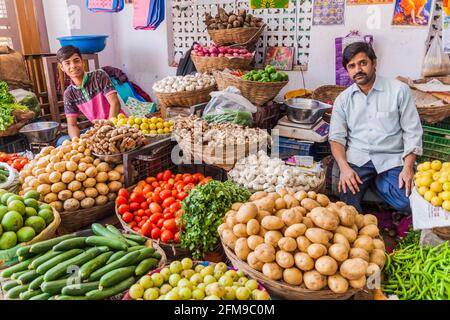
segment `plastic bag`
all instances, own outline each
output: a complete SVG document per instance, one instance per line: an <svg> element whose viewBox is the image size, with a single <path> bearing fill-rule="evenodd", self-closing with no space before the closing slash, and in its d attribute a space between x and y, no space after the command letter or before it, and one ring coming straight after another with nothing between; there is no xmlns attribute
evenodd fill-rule
<svg viewBox="0 0 450 320"><path fill-rule="evenodd" d="M425 57L422 69L423 76L427 77L434 76L438 76L450 74L450 59L447 54L444 53L442 49L442 45L440 37L436 36L432 41L429 49Z"/></svg>
<svg viewBox="0 0 450 320"><path fill-rule="evenodd" d="M36 95L32 92L22 89L16 89L11 91L10 90L10 94L14 96L15 102L25 106L36 114L40 114L40 109L39 102Z"/></svg>
<svg viewBox="0 0 450 320"><path fill-rule="evenodd" d="M220 123L229 122L245 126L249 126L253 123L253 118L252 114L257 112L257 108L248 100L242 96L240 90L232 86L222 91L217 91L210 94L212 98L205 108L203 115L203 119L209 123Z"/></svg>

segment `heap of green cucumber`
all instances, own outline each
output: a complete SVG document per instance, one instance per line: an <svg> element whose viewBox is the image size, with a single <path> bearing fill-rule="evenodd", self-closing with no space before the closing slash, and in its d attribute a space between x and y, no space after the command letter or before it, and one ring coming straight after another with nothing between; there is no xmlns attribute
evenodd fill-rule
<svg viewBox="0 0 450 320"><path fill-rule="evenodd" d="M99 224L92 224L93 236L78 236L74 234L67 235L19 248L17 252L20 262L2 271L1 277L9 280L3 283L2 287L9 299L34 300L104 300L125 292L142 276L158 267L162 256L153 248L145 247L146 239L137 235L122 234L118 229L111 225L105 227Z"/></svg>

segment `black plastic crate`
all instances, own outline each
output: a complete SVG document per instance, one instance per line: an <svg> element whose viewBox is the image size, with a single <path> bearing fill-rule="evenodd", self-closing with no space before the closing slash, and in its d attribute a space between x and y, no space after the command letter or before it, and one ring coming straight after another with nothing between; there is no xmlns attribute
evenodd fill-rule
<svg viewBox="0 0 450 320"><path fill-rule="evenodd" d="M17 153L26 151L28 147L28 141L27 139L24 135L20 134L16 134L18 135L4 137L0 137L0 152L3 152L11 154L12 153Z"/></svg>

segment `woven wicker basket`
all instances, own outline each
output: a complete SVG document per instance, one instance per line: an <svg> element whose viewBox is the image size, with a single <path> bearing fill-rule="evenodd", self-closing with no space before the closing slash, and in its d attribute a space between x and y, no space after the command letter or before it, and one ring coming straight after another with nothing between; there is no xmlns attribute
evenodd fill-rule
<svg viewBox="0 0 450 320"><path fill-rule="evenodd" d="M326 85L320 87L315 90L314 91L312 95L312 99L320 101L324 103L327 103L331 101L334 102L337 97L347 88L343 86L330 85Z"/></svg>
<svg viewBox="0 0 450 320"><path fill-rule="evenodd" d="M224 90L230 86L234 86L240 90L242 95L254 104L262 106L269 101L274 99L279 93L288 83L288 81L280 82L264 82L248 81L232 75L228 73L216 71L213 73L220 91Z"/></svg>
<svg viewBox="0 0 450 320"><path fill-rule="evenodd" d="M73 212L64 212L60 213L61 219L61 227L65 230L63 231L71 232L79 230L96 222L106 217L114 214L114 200L102 206L99 206L88 209L83 209Z"/></svg>
<svg viewBox="0 0 450 320"><path fill-rule="evenodd" d="M449 117L450 117L450 103L449 105L441 106L428 106L424 107L420 106L417 106L418 114L419 112L420 119L427 123L433 124L444 120Z"/></svg>
<svg viewBox="0 0 450 320"><path fill-rule="evenodd" d="M214 91L216 86L211 86L201 90L190 91L186 91L173 93L168 93L154 92L159 102L160 106L165 107L190 107L199 104L208 102L211 98L210 93Z"/></svg>
<svg viewBox="0 0 450 320"><path fill-rule="evenodd" d="M237 44L239 45L252 47L256 44L266 25L261 26L263 27L247 27L227 29L211 30L207 30L213 42L218 46L224 46Z"/></svg>
<svg viewBox="0 0 450 320"><path fill-rule="evenodd" d="M29 242L21 243L20 246L25 246L30 245L53 238L61 222L61 218L59 212L52 208L53 210L54 220L43 230ZM0 269L10 266L16 262L15 258L16 256L16 252L19 246L9 249L0 251Z"/></svg>
<svg viewBox="0 0 450 320"><path fill-rule="evenodd" d="M191 55L191 58L198 72L205 73L211 72L215 70L221 71L227 69L239 69L246 70L250 69L254 58L248 58L234 57L230 58L226 57L205 57L201 56Z"/></svg>
<svg viewBox="0 0 450 320"><path fill-rule="evenodd" d="M350 298L356 294L360 290L356 289L350 289L345 293L341 294L337 294L329 290L323 290L317 291L306 289L300 286L295 286L287 284L281 281L276 281L272 280L260 272L252 268L246 263L239 259L233 251L224 244L223 239L221 239L226 255L234 267L242 271L263 284L270 294L289 300L345 300Z"/></svg>
<svg viewBox="0 0 450 320"><path fill-rule="evenodd" d="M201 160L205 163L219 167L227 171L231 170L239 159L248 156L251 150L253 152L265 148L269 143L265 145L251 145L247 142L245 145L235 145L229 148L232 152L228 152L224 148L221 153L216 153L217 149L205 146L200 147L193 144L190 140L184 139L175 134L173 134L179 146L182 150L185 157L189 159Z"/></svg>
<svg viewBox="0 0 450 320"><path fill-rule="evenodd" d="M434 228L432 229L433 233L437 235L441 238L445 240L450 240L450 227L440 227L438 228Z"/></svg>

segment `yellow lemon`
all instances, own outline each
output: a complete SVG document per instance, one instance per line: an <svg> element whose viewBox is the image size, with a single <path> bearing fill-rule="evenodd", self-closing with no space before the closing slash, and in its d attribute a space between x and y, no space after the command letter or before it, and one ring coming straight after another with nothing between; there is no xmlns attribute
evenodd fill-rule
<svg viewBox="0 0 450 320"><path fill-rule="evenodd" d="M165 134L169 134L171 132L169 128L165 128L163 129Z"/></svg>
<svg viewBox="0 0 450 320"><path fill-rule="evenodd" d="M163 129L164 128L163 123L160 122L156 124L157 129Z"/></svg>
<svg viewBox="0 0 450 320"><path fill-rule="evenodd" d="M157 132L159 134L164 134L164 129L158 129Z"/></svg>
<svg viewBox="0 0 450 320"><path fill-rule="evenodd" d="M443 190L446 191L450 191L450 182L445 182L443 185Z"/></svg>
<svg viewBox="0 0 450 320"><path fill-rule="evenodd" d="M156 130L152 130L151 129L150 134L154 135L158 133L157 132Z"/></svg>
<svg viewBox="0 0 450 320"><path fill-rule="evenodd" d="M141 118L136 118L135 121L135 123L140 125L141 124L143 123Z"/></svg>
<svg viewBox="0 0 450 320"><path fill-rule="evenodd" d="M171 123L165 122L163 124L164 128L170 128L171 125L169 124Z"/></svg>
<svg viewBox="0 0 450 320"><path fill-rule="evenodd" d="M436 196L436 193L430 190L428 191L424 194L424 199L430 202L432 198Z"/></svg>
<svg viewBox="0 0 450 320"><path fill-rule="evenodd" d="M148 135L150 132L148 130L144 130L141 132L145 135Z"/></svg>
<svg viewBox="0 0 450 320"><path fill-rule="evenodd" d="M440 177L437 181L442 184L446 183L447 182L447 178L445 177Z"/></svg>
<svg viewBox="0 0 450 320"><path fill-rule="evenodd" d="M435 175L433 174L437 172L433 169L428 170L426 172L430 174L431 174L431 176Z"/></svg>
<svg viewBox="0 0 450 320"><path fill-rule="evenodd" d="M127 123L129 124L127 125L133 126L135 123L134 119L128 119Z"/></svg>
<svg viewBox="0 0 450 320"><path fill-rule="evenodd" d="M118 119L123 119L127 117L123 114L119 114L118 117Z"/></svg>
<svg viewBox="0 0 450 320"><path fill-rule="evenodd" d="M121 118L118 122L118 124L122 126L127 124L127 120L125 118Z"/></svg>
<svg viewBox="0 0 450 320"><path fill-rule="evenodd" d="M440 172L437 172L432 175L434 176L432 176L434 181L435 181L439 180L440 176Z"/></svg>
<svg viewBox="0 0 450 320"><path fill-rule="evenodd" d="M157 129L156 125L152 123L152 125L151 123L149 127L150 129L151 130L157 130Z"/></svg>
<svg viewBox="0 0 450 320"><path fill-rule="evenodd" d="M163 123L164 123L164 120L161 118L157 118L158 122Z"/></svg>
<svg viewBox="0 0 450 320"><path fill-rule="evenodd" d="M174 128L173 127L172 125L170 128L171 133L172 132Z"/></svg>
<svg viewBox="0 0 450 320"><path fill-rule="evenodd" d="M444 201L442 204L442 208L448 211L450 211L450 201L448 200Z"/></svg>
<svg viewBox="0 0 450 320"><path fill-rule="evenodd" d="M430 169L431 169L431 162L428 161L421 164L422 166L422 170L420 171L426 171Z"/></svg>
<svg viewBox="0 0 450 320"><path fill-rule="evenodd" d="M139 130L140 130L140 126L138 124L134 124L133 127Z"/></svg>
<svg viewBox="0 0 450 320"><path fill-rule="evenodd" d="M142 123L140 126L141 130L148 130L149 129L149 125L146 123Z"/></svg>
<svg viewBox="0 0 450 320"><path fill-rule="evenodd" d="M433 180L429 177L424 176L420 178L419 181L418 185L420 186L424 186L429 187L433 181L431 181Z"/></svg>
<svg viewBox="0 0 450 320"><path fill-rule="evenodd" d="M439 206L441 206L443 202L441 198L437 196L434 197L430 200L432 201L430 201L433 206L441 207Z"/></svg>
<svg viewBox="0 0 450 320"><path fill-rule="evenodd" d="M151 123L155 123L156 124L158 122L156 117L152 117L150 120Z"/></svg>
<svg viewBox="0 0 450 320"><path fill-rule="evenodd" d="M439 196L442 200L447 201L445 200L450 200L450 191L444 191L440 193Z"/></svg>
<svg viewBox="0 0 450 320"><path fill-rule="evenodd" d="M142 122L145 123L149 123L149 120L151 119L149 119L145 117L145 118L142 119Z"/></svg>
<svg viewBox="0 0 450 320"><path fill-rule="evenodd" d="M432 161L431 166L431 168L438 171L441 170L442 166L442 165L441 161L437 160L433 160L435 161Z"/></svg>
<svg viewBox="0 0 450 320"><path fill-rule="evenodd" d="M441 171L442 170L450 170L450 162L444 162L442 165Z"/></svg>
<svg viewBox="0 0 450 320"><path fill-rule="evenodd" d="M168 121L171 126L173 126L174 125L174 121L172 120L170 120Z"/></svg>
<svg viewBox="0 0 450 320"><path fill-rule="evenodd" d="M425 196L424 195L429 189L429 188L425 186L422 186L418 188L418 192L421 196Z"/></svg>
<svg viewBox="0 0 450 320"><path fill-rule="evenodd" d="M434 182L432 182L430 186L430 190L435 192L438 193L442 191L442 184L436 181Z"/></svg>
<svg viewBox="0 0 450 320"><path fill-rule="evenodd" d="M433 174L428 171L423 171L425 172L421 172L421 177L427 177L432 178L432 176Z"/></svg>

